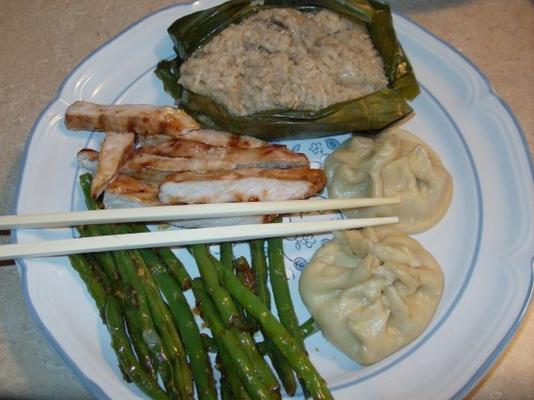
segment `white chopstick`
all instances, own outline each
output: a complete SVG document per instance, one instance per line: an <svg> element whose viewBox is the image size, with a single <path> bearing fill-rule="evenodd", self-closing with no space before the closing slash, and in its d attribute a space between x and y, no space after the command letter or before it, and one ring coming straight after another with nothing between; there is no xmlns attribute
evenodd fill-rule
<svg viewBox="0 0 534 400"><path fill-rule="evenodd" d="M306 234L321 233L394 223L398 222L398 217L383 217L381 218L369 218L323 221L310 221L293 223L257 224L206 228L139 233L118 235L87 237L79 238L4 245L0 247L0 260L12 259L26 257L37 257L63 255L105 251L172 246L181 246L202 243L213 243L229 241L238 241L265 238Z"/></svg>
<svg viewBox="0 0 534 400"><path fill-rule="evenodd" d="M147 207L137 208L82 211L60 213L36 214L0 216L0 230L5 230L19 228L49 228L88 224L95 224L129 222L143 222L166 221L190 219L203 219L210 218L293 213L347 209L380 205L395 204L399 202L399 198L361 198L357 199L333 199L256 202L209 204Z"/></svg>

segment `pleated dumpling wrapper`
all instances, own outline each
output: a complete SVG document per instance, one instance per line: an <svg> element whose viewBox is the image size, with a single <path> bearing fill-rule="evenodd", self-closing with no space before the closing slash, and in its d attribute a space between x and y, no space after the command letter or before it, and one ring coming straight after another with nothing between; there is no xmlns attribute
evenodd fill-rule
<svg viewBox="0 0 534 400"><path fill-rule="evenodd" d="M327 340L355 361L363 365L368 365L381 360L416 339L430 323L443 291L443 276L440 266L431 254L417 241L398 229L386 226L338 232L316 252L300 276L299 287L301 298Z"/></svg>
<svg viewBox="0 0 534 400"><path fill-rule="evenodd" d="M328 179L327 189L329 198L390 197L397 197L401 200L399 204L368 207L344 212L348 217L375 217L397 215L400 220L398 227L407 233L419 233L432 227L441 220L449 208L453 191L453 185L451 176L444 166L439 157L427 144L409 132L398 128L385 130L374 138L356 136L346 141L325 160L324 169Z"/></svg>

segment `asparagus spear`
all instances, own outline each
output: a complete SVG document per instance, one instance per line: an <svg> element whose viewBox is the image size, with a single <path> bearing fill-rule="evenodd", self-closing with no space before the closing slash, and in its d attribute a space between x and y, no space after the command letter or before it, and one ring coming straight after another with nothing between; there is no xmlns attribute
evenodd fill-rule
<svg viewBox="0 0 534 400"><path fill-rule="evenodd" d="M220 396L221 400L232 400L233 398L232 392L228 382L226 379L221 378L220 391Z"/></svg>
<svg viewBox="0 0 534 400"><path fill-rule="evenodd" d="M270 298L267 286L267 280L268 272L263 240L259 240L250 242L251 258L253 262L253 269L256 281L256 293L258 297L265 305L270 310ZM274 368L286 392L292 396L296 391L296 381L292 370L283 358L279 352L262 330L263 335L265 338L265 352L269 357ZM257 329L258 322L253 318L249 316L249 319L253 321L254 325ZM245 267L242 264L241 268ZM247 284L246 286L250 288Z"/></svg>
<svg viewBox="0 0 534 400"><path fill-rule="evenodd" d="M145 249L141 249L139 251L158 287L166 298L175 323L181 335L185 349L190 361L199 399L216 399L217 397L211 364L197 325L190 307L180 287L165 265L153 250Z"/></svg>
<svg viewBox="0 0 534 400"><path fill-rule="evenodd" d="M128 329L135 352L141 364L146 372L155 379L156 373L154 366L155 362L150 353L144 341L140 325L133 312L125 311L125 315ZM100 266L102 270L108 279L110 290L109 292L118 298L123 305L125 298L125 292L121 285L121 280L117 270L111 252L101 252L92 254L95 260ZM87 236L88 230L81 227L78 229L82 236Z"/></svg>
<svg viewBox="0 0 534 400"><path fill-rule="evenodd" d="M195 259L202 279L210 296L214 301L226 327L237 326L243 329L243 322L242 322L238 311L234 303L226 290L220 285L218 273L212 266L207 256L198 252L198 245L194 245L189 248Z"/></svg>
<svg viewBox="0 0 534 400"><path fill-rule="evenodd" d="M139 289L144 291L153 322L161 338L165 350L170 360L173 364L174 378L178 391L182 398L193 398L193 384L190 370L186 359L184 347L181 339L173 323L173 319L167 305L163 302L158 289L138 249L127 252L134 268L134 273L138 280ZM118 234L124 234L132 232L126 225L113 225L112 230Z"/></svg>
<svg viewBox="0 0 534 400"><path fill-rule="evenodd" d="M133 381L146 393L157 399L163 399L167 398L166 394L160 389L155 380L150 373L146 373L142 368L131 349L129 340L124 329L122 318L120 315L120 306L117 299L108 294L109 290L101 283L105 279L98 263L90 263L87 259L87 255L73 255L69 257L72 265L78 272L85 283L98 308L101 313L102 320L105 321L112 338L112 346L116 353L119 360L119 365L124 376L129 381Z"/></svg>
<svg viewBox="0 0 534 400"><path fill-rule="evenodd" d="M155 362L155 366L163 381L168 392L177 395L174 370L168 350L164 346L161 338L154 324L152 317L152 312L148 303L144 287L144 283L139 278L138 269L127 252L123 251L113 251L113 256L127 291L125 295L125 302L132 318L138 322L142 337Z"/></svg>
<svg viewBox="0 0 534 400"><path fill-rule="evenodd" d="M265 304L267 308L270 308L270 297L267 285L267 268L264 247L264 240L259 239L250 241L249 244L251 256L251 264L255 277L256 282L255 293L261 301Z"/></svg>
<svg viewBox="0 0 534 400"><path fill-rule="evenodd" d="M220 244L220 261L224 264L228 266L232 267L234 258L232 247L232 243L230 242L224 242Z"/></svg>
<svg viewBox="0 0 534 400"><path fill-rule="evenodd" d="M124 308L129 320L134 326L135 338L142 338L154 363L156 371L160 375L167 390L171 396L179 396L176 387L176 379L181 377L174 373L174 367L169 359L168 349L164 348L162 341L154 325L143 282L138 274L138 269L127 251L115 251L111 254L124 289L123 298ZM98 209L97 203L90 197L91 174L85 174L80 177L80 181L85 197L86 203L89 209ZM91 225L92 232L96 234L114 234L111 225ZM181 392L185 392L183 386Z"/></svg>
<svg viewBox="0 0 534 400"><path fill-rule="evenodd" d="M167 395L158 385L155 380L142 369L132 351L128 337L124 328L124 322L121 311L120 305L117 299L108 295L105 307L105 316L107 323L107 327L112 340L112 345L123 369L137 386L145 393L153 399L158 400L169 399Z"/></svg>
<svg viewBox="0 0 534 400"><path fill-rule="evenodd" d="M280 398L279 384L272 371L259 352L252 337L249 332L238 329L237 326L226 325L227 328L231 328L233 332L247 351L247 355L254 366L256 372L262 379L271 392L271 398ZM206 244L199 244L191 246L191 251L197 263L200 272L206 285L217 285L218 290L224 291L225 295L234 310L236 308L234 302L224 287L219 284L219 277L224 269L234 276L232 267L223 265L214 257L210 254ZM227 304L218 303L214 297L216 308L221 312ZM203 278L209 271L210 277L209 283ZM209 287L207 287L209 293Z"/></svg>
<svg viewBox="0 0 534 400"><path fill-rule="evenodd" d="M220 244L220 262L228 268L233 268L237 276L239 276L243 283L244 283L253 290L255 286L255 278L246 258L242 257L235 259L233 252L232 245L230 242L225 242ZM235 307L239 310L240 315L246 326L246 328L251 334L255 333L258 329L257 323L253 318L249 318L241 307L237 303Z"/></svg>
<svg viewBox="0 0 534 400"><path fill-rule="evenodd" d="M236 274L243 284L249 288L254 294L256 284L256 280L253 272L246 258L242 256L234 260L233 265ZM258 331L259 327L257 322L251 317L241 308L241 311L244 316L245 321L249 332L254 333Z"/></svg>
<svg viewBox="0 0 534 400"><path fill-rule="evenodd" d="M95 302L98 310L103 321L105 321L105 315L104 311L108 294L108 291L92 267L83 255L77 254L69 256L72 267L77 271L81 278L85 283L88 291Z"/></svg>
<svg viewBox="0 0 534 400"><path fill-rule="evenodd" d="M287 280L283 251L283 242L282 238L273 238L268 240L269 272L271 287L273 293L273 297L281 324L283 325L303 350L305 350L304 342L292 301Z"/></svg>
<svg viewBox="0 0 534 400"><path fill-rule="evenodd" d="M232 269L234 261L234 256L231 242L224 242L219 245L220 253L220 261L227 267ZM240 320L247 325L246 329L250 331L250 327L247 320L244 312L242 308L237 304L235 305L240 317Z"/></svg>
<svg viewBox="0 0 534 400"><path fill-rule="evenodd" d="M300 347L302 351L306 352L303 336L299 326L298 319L295 312L288 285L284 260L283 247L283 238L272 238L268 240L269 274L272 292L280 322L287 330ZM307 391L304 382L300 378L300 382L307 398ZM282 218L277 218L276 222L280 222Z"/></svg>
<svg viewBox="0 0 534 400"><path fill-rule="evenodd" d="M106 324L105 309L107 298L111 290L106 276L96 261L92 258L93 254L76 254L68 256L72 267L76 270L83 281L85 282L87 290L93 299L99 311L99 314L104 324ZM131 382L131 379L123 369L121 364L119 363L120 368L124 379L128 382Z"/></svg>
<svg viewBox="0 0 534 400"><path fill-rule="evenodd" d="M299 329L300 329L302 337L306 338L310 336L319 331L319 329L314 320L311 316L310 318L300 325Z"/></svg>
<svg viewBox="0 0 534 400"><path fill-rule="evenodd" d="M306 338L314 334L320 330L315 323L315 322L311 316L310 318L300 325L299 328L303 337ZM267 345L264 341L256 343L257 347L261 354L266 354L268 351ZM203 338L205 344L209 349L209 351L212 351L212 347L209 347L211 342L211 338L207 337L208 338Z"/></svg>
<svg viewBox="0 0 534 400"><path fill-rule="evenodd" d="M252 365L239 341L232 331L225 328L223 323L219 316L217 309L208 294L201 280L195 278L192 282L192 288L199 308L206 323L211 331L219 349L223 349L231 358L233 366L236 370L250 397L255 400L271 399L271 393L264 385L261 380L256 374Z"/></svg>
<svg viewBox="0 0 534 400"><path fill-rule="evenodd" d="M267 336L277 347L293 369L297 372L297 374L303 381L307 390L314 399L333 399L326 385L326 383L316 370L305 353L282 325L270 312L263 303L246 288L233 273L223 269L222 275L225 286L234 298L249 312L258 320Z"/></svg>
<svg viewBox="0 0 534 400"><path fill-rule="evenodd" d="M135 352L145 371L155 379L156 373L155 367L157 363L156 354L148 348L143 335L143 325L137 315L138 312L135 307L128 307L128 299L126 295L126 290L119 273L112 252L100 252L93 255L107 276L114 294L121 302L125 313L128 329ZM90 210L99 209L97 202L91 197L90 190L92 177L91 174L83 174L80 178L80 183L84 196L86 207ZM79 226L78 230L82 236L90 236L107 235L112 234L111 226L105 225L90 225L88 226Z"/></svg>
<svg viewBox="0 0 534 400"><path fill-rule="evenodd" d="M114 294L121 291L120 284L120 278L110 251L103 251L105 252L93 253L91 255L99 265L101 269L106 276L109 284L109 286ZM80 235L84 237L92 236L96 236L100 234L111 234L111 232L107 233L104 230L105 226L101 226L100 229L92 225L86 226L78 226L77 229Z"/></svg>
<svg viewBox="0 0 534 400"><path fill-rule="evenodd" d="M271 340L265 339L264 344L265 344L266 354L268 354L271 360L272 365L278 376L281 382L284 389L289 396L293 396L296 392L297 386L295 378L293 371L291 367L286 361L280 352L272 342Z"/></svg>
<svg viewBox="0 0 534 400"><path fill-rule="evenodd" d="M186 291L190 286L191 278L185 267L172 251L171 249L163 247L161 248L150 249L152 253L156 253L159 258L163 261L180 286L181 290ZM142 224L130 224L129 227L133 233L142 233L150 231L146 225Z"/></svg>
<svg viewBox="0 0 534 400"><path fill-rule="evenodd" d="M169 248L159 248L155 250L165 263L167 267L179 283L183 291L190 289L191 279L184 266L178 258L174 254Z"/></svg>
<svg viewBox="0 0 534 400"><path fill-rule="evenodd" d="M247 392L240 379L239 375L235 373L235 368L233 365L232 357L231 357L223 346L217 348L219 363L220 361L221 379L221 386L226 385L227 387L227 391L231 392L234 400L250 400L250 397ZM222 386L221 391L223 390Z"/></svg>

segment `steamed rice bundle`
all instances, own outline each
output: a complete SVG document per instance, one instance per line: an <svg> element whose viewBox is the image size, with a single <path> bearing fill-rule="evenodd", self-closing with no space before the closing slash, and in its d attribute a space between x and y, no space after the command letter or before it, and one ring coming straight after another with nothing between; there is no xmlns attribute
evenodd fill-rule
<svg viewBox="0 0 534 400"><path fill-rule="evenodd" d="M207 127L255 136L270 140L321 136L352 131L369 132L379 130L400 119L412 111L407 102L418 94L419 89L410 64L395 35L389 6L376 0L314 0L300 1L278 0L252 1L232 0L215 7L185 16L175 21L168 30L178 56L173 60L164 60L159 63L156 73L163 82L166 91L170 93L181 107ZM267 62L242 58L246 49L235 49L234 42L253 47L251 54L265 53ZM307 26L312 23L321 23L321 29L328 34L320 37L298 29L298 25ZM270 37L261 43L262 35L246 27L255 21L264 23L257 29L272 30ZM314 37L315 43L304 43L300 50L284 49L287 44L305 41ZM355 63L351 53L361 53L365 56ZM279 19L278 13L287 14L289 21ZM247 29L248 40L237 34ZM311 51L314 47L321 50L319 56ZM234 56L229 58L224 57L225 51ZM204 58L210 62L199 63ZM342 54L336 54L343 47Z"/></svg>

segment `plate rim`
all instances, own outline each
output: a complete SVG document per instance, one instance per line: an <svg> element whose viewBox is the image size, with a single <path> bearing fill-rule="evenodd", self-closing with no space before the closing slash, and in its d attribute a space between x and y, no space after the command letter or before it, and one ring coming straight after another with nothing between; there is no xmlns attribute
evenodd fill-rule
<svg viewBox="0 0 534 400"><path fill-rule="evenodd" d="M501 355L510 343L522 323L532 301L534 296L534 255L532 255L530 261L530 280L526 297L517 316L510 328L499 342L497 346L488 356L472 376L451 398L454 399L463 399L483 378L488 371L498 360ZM488 92L488 96L495 98L504 109L512 121L520 138L530 169L530 177L534 183L534 159L531 154L529 145L524 130L507 102L497 93L486 74L466 55L448 42L427 29L407 15L396 13L396 15L416 26L455 53L475 71L484 83Z"/></svg>
<svg viewBox="0 0 534 400"><path fill-rule="evenodd" d="M97 53L148 19L171 9L192 6L192 3L183 3L163 7L144 16L131 24L93 50L76 65L64 78L53 96L52 100L44 107L32 126L24 147L19 167L12 210L16 215L19 205L20 195L27 162L28 153L39 125L48 111L57 103L62 101L61 95L63 90L72 76L89 60ZM32 302L27 283L27 277L28 267L24 259L16 259L15 263L20 274L21 286L26 305L30 315L52 347L74 374L80 383L93 395L99 398L109 398L102 388L88 377L76 364L50 332L41 319ZM451 50L470 66L488 90L487 96L492 97L498 101L503 110L513 123L518 134L530 168L530 177L534 182L534 163L524 131L508 103L499 96L484 73L462 52L409 17L401 13L393 12L394 16L403 19L416 27ZM534 293L534 254L530 260L530 280L527 293L519 312L512 324L497 346L457 393L451 398L461 398L471 391L496 361L508 345L520 326L532 300ZM18 229L11 234L11 243L18 243Z"/></svg>

